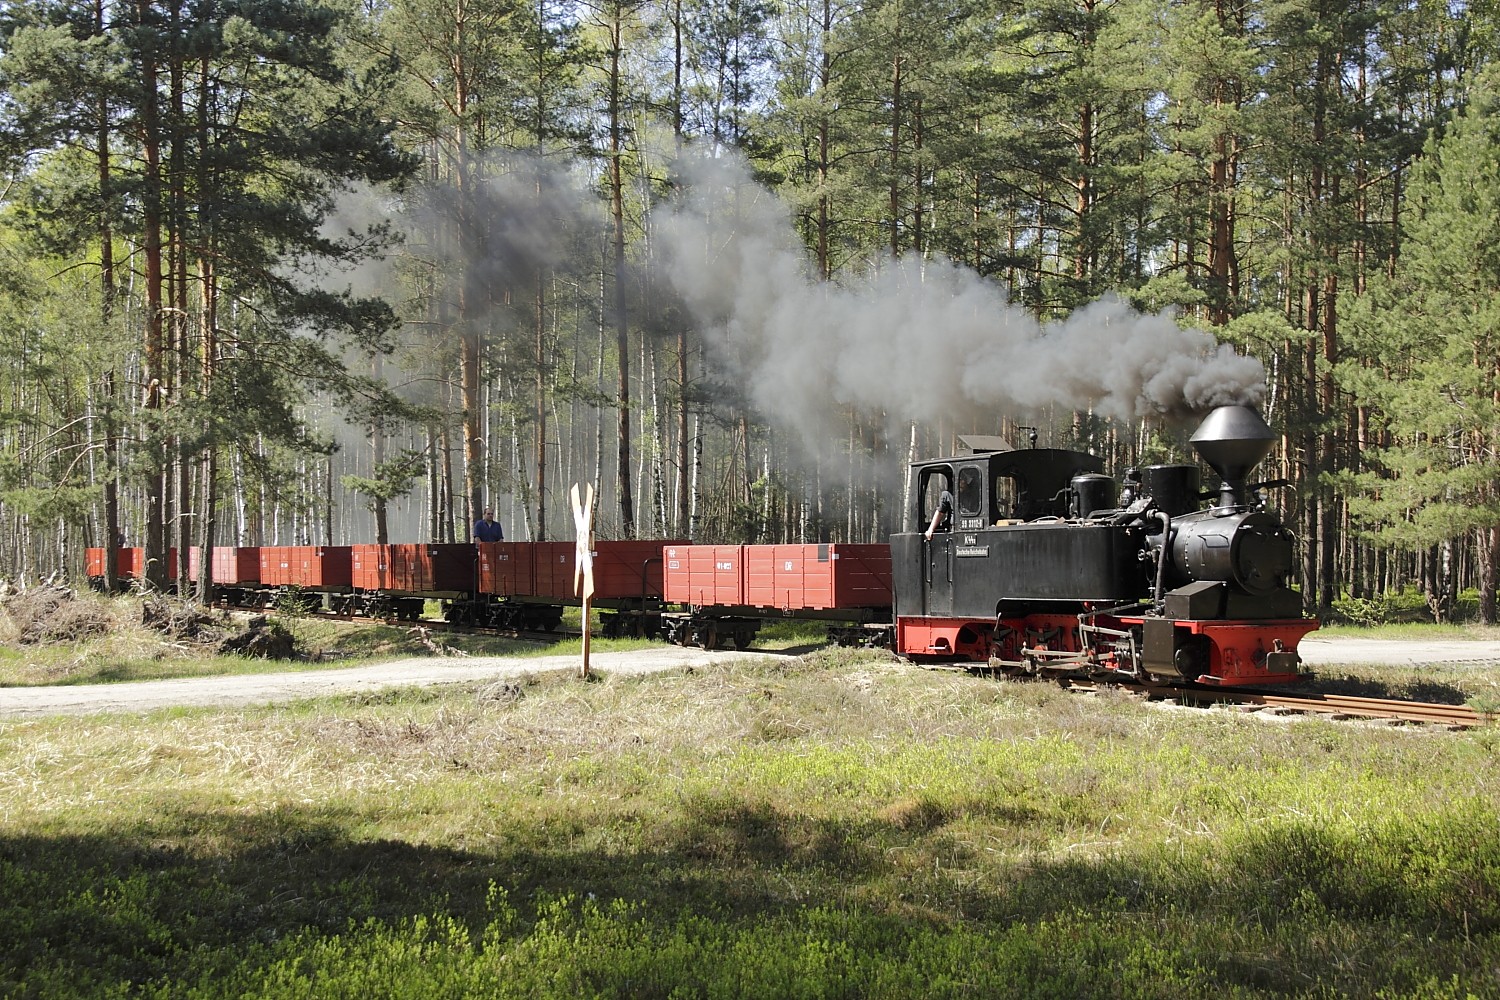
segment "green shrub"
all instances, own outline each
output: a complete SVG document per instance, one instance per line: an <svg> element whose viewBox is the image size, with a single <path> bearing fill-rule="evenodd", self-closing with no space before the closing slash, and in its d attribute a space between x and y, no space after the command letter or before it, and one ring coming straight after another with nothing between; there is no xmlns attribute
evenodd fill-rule
<svg viewBox="0 0 1500 1000"><path fill-rule="evenodd" d="M1363 627L1373 627L1391 623L1395 610L1394 603L1386 596L1369 598L1346 597L1335 599L1332 609L1335 622L1341 622Z"/></svg>

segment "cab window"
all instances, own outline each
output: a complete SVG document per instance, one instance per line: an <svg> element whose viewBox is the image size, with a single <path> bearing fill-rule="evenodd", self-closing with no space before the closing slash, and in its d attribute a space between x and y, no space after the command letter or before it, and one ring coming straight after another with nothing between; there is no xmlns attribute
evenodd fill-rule
<svg viewBox="0 0 1500 1000"><path fill-rule="evenodd" d="M975 466L964 466L958 472L957 481L956 504L960 515L970 517L980 516L984 513L982 509L983 499L983 477L980 469Z"/></svg>
<svg viewBox="0 0 1500 1000"><path fill-rule="evenodd" d="M992 495L997 519L1014 519L1022 516L1020 512L1020 492L1016 479L1009 475L1002 474L996 476L992 485Z"/></svg>

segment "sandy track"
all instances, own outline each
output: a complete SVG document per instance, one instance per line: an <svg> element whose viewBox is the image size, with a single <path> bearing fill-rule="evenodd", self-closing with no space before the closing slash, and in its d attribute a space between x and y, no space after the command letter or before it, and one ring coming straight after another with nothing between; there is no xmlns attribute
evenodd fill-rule
<svg viewBox="0 0 1500 1000"><path fill-rule="evenodd" d="M351 668L70 686L0 688L0 718L12 719L50 715L148 711L170 707L237 707L280 703L313 697L375 691L393 687L493 680L549 672L577 671L577 655L542 657L432 657L407 659ZM1299 645L1305 664L1312 669L1354 663L1427 664L1460 664L1500 668L1500 642L1452 640L1419 642L1352 638L1327 639L1308 637ZM710 666L748 657L786 654L720 651L666 645L627 652L594 652L590 664L594 671L631 674Z"/></svg>
<svg viewBox="0 0 1500 1000"><path fill-rule="evenodd" d="M541 673L579 670L578 655L539 657L421 657L341 669L292 671L266 674L201 677L90 685L0 688L0 718L108 712L142 712L167 707L196 706L234 707L270 704L328 695L378 691L385 688L503 679ZM594 652L589 659L595 672L642 673L705 666L748 657L771 654L666 646L626 652Z"/></svg>

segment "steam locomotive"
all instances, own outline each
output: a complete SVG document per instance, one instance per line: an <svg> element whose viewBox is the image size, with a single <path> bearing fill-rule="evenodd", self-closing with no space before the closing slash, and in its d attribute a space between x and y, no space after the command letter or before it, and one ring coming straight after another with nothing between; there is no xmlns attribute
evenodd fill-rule
<svg viewBox="0 0 1500 1000"><path fill-rule="evenodd" d="M600 541L594 546L595 594L605 635L658 635L681 644L748 647L763 620L788 617L824 620L838 643L888 647L911 661L956 663L1023 674L1104 677L1220 685L1275 684L1301 678L1297 643L1319 623L1302 615L1300 596L1286 585L1296 555L1293 535L1253 497L1273 483L1246 484L1248 473L1270 452L1275 435L1252 409L1230 405L1211 412L1191 438L1199 454L1223 480L1217 490L1202 494L1197 465L1154 465L1126 472L1122 489L1092 454L1060 449L996 449L916 464L909 524L926 525L945 493L954 508L947 532L894 534L887 545L697 545L680 541ZM215 549L210 564L215 583L244 603L265 603L289 592L335 609L415 619L430 601L440 601L449 620L470 624L554 628L574 596L576 546L570 542L504 542L473 545L360 545ZM117 575L126 580L142 576L140 549L117 549ZM92 548L87 559L90 580L102 582L105 551Z"/></svg>
<svg viewBox="0 0 1500 1000"><path fill-rule="evenodd" d="M1276 438L1257 413L1244 405L1213 410L1190 438L1199 455L1222 479L1218 490L1202 493L1197 465L1154 465L1127 472L1123 488L1103 473L1100 459L1084 452L1036 448L975 454L914 465L913 524L928 524L938 498L948 492L953 506L951 530L934 534L902 533L891 537L896 652L914 660L954 660L985 664L1014 673L1124 675L1143 680L1229 685L1286 683L1301 678L1297 643L1319 623L1302 615L1300 596L1286 584L1295 560L1295 539L1253 496L1276 483L1246 484L1248 474L1270 451Z"/></svg>

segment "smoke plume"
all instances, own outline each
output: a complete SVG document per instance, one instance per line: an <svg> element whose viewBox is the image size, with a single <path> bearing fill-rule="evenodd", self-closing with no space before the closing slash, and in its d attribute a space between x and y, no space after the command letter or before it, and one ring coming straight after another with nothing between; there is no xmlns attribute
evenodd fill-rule
<svg viewBox="0 0 1500 1000"><path fill-rule="evenodd" d="M832 285L815 279L785 209L774 195L746 181L739 167L714 160L694 168L688 194L671 219L658 224L669 254L671 279L721 361L732 369L761 413L800 426L805 440L813 440L837 413L851 409L898 424L944 420L951 426L993 427L999 415L1026 416L1056 405L1129 421L1152 415L1178 421L1225 403L1258 403L1265 389L1262 363L1219 343L1203 331L1181 328L1169 314L1144 315L1117 298L1104 298L1077 310L1063 321L1041 325L1026 311L1009 303L1003 286L946 261L888 260L861 280Z"/></svg>

